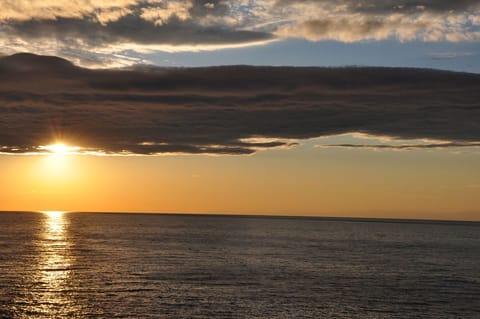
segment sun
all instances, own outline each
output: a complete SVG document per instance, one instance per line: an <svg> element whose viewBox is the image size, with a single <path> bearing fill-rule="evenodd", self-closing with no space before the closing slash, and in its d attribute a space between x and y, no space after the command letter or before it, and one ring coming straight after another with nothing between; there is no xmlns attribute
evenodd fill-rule
<svg viewBox="0 0 480 319"><path fill-rule="evenodd" d="M58 143L50 145L49 145L45 147L45 149L54 153L61 154L65 154L69 152L69 147L63 143Z"/></svg>
<svg viewBox="0 0 480 319"><path fill-rule="evenodd" d="M51 153L59 155L63 155L72 154L79 151L81 148L77 146L70 146L62 142L57 142L57 143L49 145L44 146L40 146L40 149Z"/></svg>

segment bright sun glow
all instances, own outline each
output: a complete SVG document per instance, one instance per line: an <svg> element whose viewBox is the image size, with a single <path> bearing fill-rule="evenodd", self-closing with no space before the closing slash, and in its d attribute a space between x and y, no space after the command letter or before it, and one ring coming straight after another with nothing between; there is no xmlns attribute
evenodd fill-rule
<svg viewBox="0 0 480 319"><path fill-rule="evenodd" d="M39 153L47 156L42 156L42 160L43 164L41 169L45 175L45 178L51 182L54 180L58 182L61 180L67 180L71 178L74 171L75 156L71 156L81 154L83 148L76 146L71 146L62 142L58 142L53 144L38 147Z"/></svg>
<svg viewBox="0 0 480 319"><path fill-rule="evenodd" d="M39 148L40 150L44 150L55 154L61 155L72 154L79 151L81 148L77 146L70 146L63 143L56 143L51 145L41 146Z"/></svg>

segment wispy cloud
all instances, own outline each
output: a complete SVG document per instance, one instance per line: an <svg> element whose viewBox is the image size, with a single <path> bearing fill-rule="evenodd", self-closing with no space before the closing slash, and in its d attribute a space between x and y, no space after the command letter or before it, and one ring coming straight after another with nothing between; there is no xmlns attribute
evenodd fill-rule
<svg viewBox="0 0 480 319"><path fill-rule="evenodd" d="M382 150L390 150L399 151L435 149L462 148L475 148L480 147L480 141L465 141L459 140L451 141L434 138L417 137L413 138L404 138L400 135L393 136L381 135L375 135L359 132L348 132L348 133L329 135L323 136L317 139L316 148L334 148L357 149Z"/></svg>
<svg viewBox="0 0 480 319"><path fill-rule="evenodd" d="M435 52L430 54L430 57L435 60L453 59L467 57L471 57L476 55L476 53L474 52Z"/></svg>
<svg viewBox="0 0 480 319"><path fill-rule="evenodd" d="M422 138L446 141L441 145L427 145L417 147L446 147L478 145L480 133L480 90L480 75L427 70L379 68L322 68L256 67L166 68L146 67L129 70L101 70L83 69L57 57L42 57L26 54L0 58L0 145L2 153L27 153L37 151L40 145L48 145L56 139L61 139L93 152L125 154L196 153L225 154L249 154L262 149L294 146L301 139L351 132L356 132L410 139ZM405 145L398 147L411 148L418 146Z"/></svg>
<svg viewBox="0 0 480 319"><path fill-rule="evenodd" d="M404 150L427 149L434 149L455 148L476 147L480 146L480 142L442 142L444 143L422 144L403 144L399 145L379 144L322 144L316 146L322 148L342 148L365 149L388 150Z"/></svg>

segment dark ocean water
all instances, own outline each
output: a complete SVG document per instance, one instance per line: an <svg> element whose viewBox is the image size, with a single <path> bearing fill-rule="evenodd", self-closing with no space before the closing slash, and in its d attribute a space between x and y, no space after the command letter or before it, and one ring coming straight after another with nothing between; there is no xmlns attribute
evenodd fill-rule
<svg viewBox="0 0 480 319"><path fill-rule="evenodd" d="M63 214L18 213L0 213L0 318L480 318L480 223L411 222L247 217L67 213Z"/></svg>

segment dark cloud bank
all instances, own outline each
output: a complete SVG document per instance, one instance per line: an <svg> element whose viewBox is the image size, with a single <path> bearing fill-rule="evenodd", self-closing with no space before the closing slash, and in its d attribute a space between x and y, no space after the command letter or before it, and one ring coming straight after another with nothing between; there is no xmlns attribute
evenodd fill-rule
<svg viewBox="0 0 480 319"><path fill-rule="evenodd" d="M480 141L480 75L429 70L389 68L307 68L234 66L199 68L168 68L140 67L133 70L92 70L79 68L60 58L19 54L0 58L0 152L9 153L34 152L39 145L46 145L58 138L93 149L113 153L128 152L138 154L150 154L172 152L228 154L249 154L258 149L286 145L281 139L301 139L350 132L361 132L407 138L427 138L445 140L455 145ZM244 139L253 137L269 137L279 141L256 142Z"/></svg>

